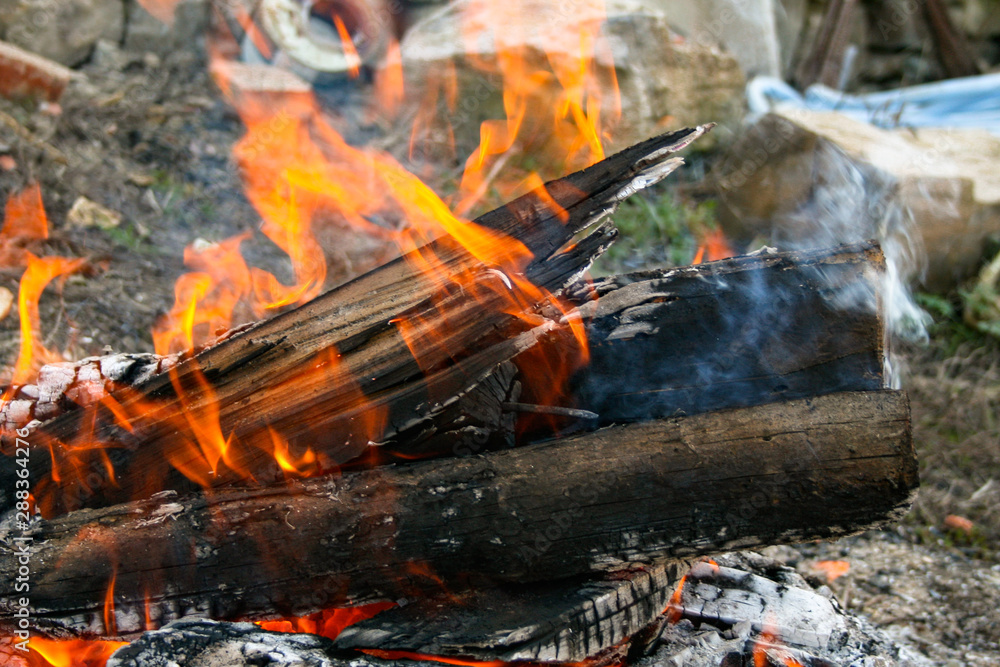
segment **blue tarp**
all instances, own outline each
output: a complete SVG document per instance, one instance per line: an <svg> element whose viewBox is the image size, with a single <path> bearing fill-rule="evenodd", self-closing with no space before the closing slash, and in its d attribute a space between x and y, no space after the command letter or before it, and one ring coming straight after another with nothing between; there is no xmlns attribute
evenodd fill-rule
<svg viewBox="0 0 1000 667"><path fill-rule="evenodd" d="M917 127L982 128L1000 136L1000 73L971 77L955 79L888 91L857 95L846 94L818 84L810 87L803 95L781 80L773 77L757 77L749 83L747 93L751 113L762 114L784 105L820 111L837 111L853 118L885 128Z"/></svg>

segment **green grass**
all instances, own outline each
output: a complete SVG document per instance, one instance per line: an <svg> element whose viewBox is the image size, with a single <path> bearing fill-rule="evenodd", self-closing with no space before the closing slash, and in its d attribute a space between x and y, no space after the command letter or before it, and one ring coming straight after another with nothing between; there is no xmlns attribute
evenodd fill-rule
<svg viewBox="0 0 1000 667"><path fill-rule="evenodd" d="M606 275L657 267L677 266L690 264L697 251L701 238L718 227L714 200L688 205L669 190L650 195L640 194L624 202L613 217L621 235L618 240L595 265L593 271L595 275Z"/></svg>

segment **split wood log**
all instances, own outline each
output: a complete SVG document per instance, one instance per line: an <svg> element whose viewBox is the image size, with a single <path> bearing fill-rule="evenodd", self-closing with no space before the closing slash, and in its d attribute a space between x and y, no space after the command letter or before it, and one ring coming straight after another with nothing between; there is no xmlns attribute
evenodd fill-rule
<svg viewBox="0 0 1000 667"><path fill-rule="evenodd" d="M274 615L302 615L330 607L405 596L444 585L455 590L486 581L537 582L604 571L655 558L687 557L753 546L835 537L888 524L907 510L918 479L905 394L886 391L848 393L611 428L548 442L466 458L441 459L377 468L264 489L222 489L187 500L167 497L96 510L84 509L35 526L26 536L32 539L30 617L37 628L105 635L104 611L111 583L117 633L142 631L145 608L158 625L193 612L220 619ZM0 561L0 590L14 590L18 559ZM0 626L12 629L18 602L9 596L0 601Z"/></svg>
<svg viewBox="0 0 1000 667"><path fill-rule="evenodd" d="M504 234L523 244L533 257L527 265L487 266L451 238L443 238L340 287L301 307L239 333L114 398L58 416L33 432L31 478L71 487L70 493L50 494L49 514L84 505L101 505L149 495L164 488L191 488L193 478L203 485L223 484L250 477L266 480L280 478L272 433L278 433L303 455L307 443L324 469L332 469L366 452L373 440L434 414L484 378L498 365L535 344L539 336L556 325L539 317L530 329L504 306L506 273L517 273L537 288L556 294L582 274L615 237L614 228L601 224L625 198L665 177L682 163L674 155L712 127L705 126L656 137L612 156L583 171L552 182L476 220L480 228ZM96 471L114 469L114 482L94 486L72 470ZM522 294L523 310L530 311L541 303ZM581 242L570 243L581 231L601 225ZM463 274L474 279L459 288L452 277ZM13 454L12 434L7 433L5 453ZM402 318L413 324L405 334L397 324ZM54 464L47 451L65 457ZM416 360L410 347L421 350Z"/></svg>

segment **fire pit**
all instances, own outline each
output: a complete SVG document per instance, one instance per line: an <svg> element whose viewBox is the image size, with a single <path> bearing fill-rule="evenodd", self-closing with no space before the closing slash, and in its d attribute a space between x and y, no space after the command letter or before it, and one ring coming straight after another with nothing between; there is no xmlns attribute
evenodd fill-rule
<svg viewBox="0 0 1000 667"><path fill-rule="evenodd" d="M835 537L894 523L909 506L918 482L906 395L890 388L884 308L885 257L874 240L794 253L769 249L682 266L592 279L585 272L619 235L612 221L619 204L680 168L679 154L712 130L712 123L663 133L606 156L601 137L614 129L615 72L598 2L559 18L552 52L499 40L497 62L479 62L484 75L505 81L504 119L486 121L449 205L389 154L348 142L353 112L335 115L329 103L369 86L381 117L413 115L412 157L441 121L434 111L457 103L457 77L447 71L407 106L398 43L362 50L333 2L301 8L331 12L327 39L350 63L323 95L279 66L280 26L233 2L219 19L211 45L213 76L248 130L234 152L266 236L291 259L291 283L246 262L239 252L243 236L190 249L173 306L153 331L156 353L118 353L54 363L37 338L38 296L51 280L84 269L87 262L24 250L49 234L37 186L9 198L3 232L11 264L25 267L21 283L22 349L0 405L4 460L0 475L8 556L0 564L0 619L11 659L27 664L185 665L486 663L636 664L648 655L713 664L829 664L893 656L893 644L776 562L749 554L698 560L734 550ZM317 228L329 217L342 228L397 244L400 256L331 289ZM464 16L467 30L525 17L529 12L469 1ZM501 192L507 203L470 219L490 190ZM113 220L97 204L80 206L90 220ZM537 172L515 163L523 153L540 162ZM264 3L265 14L296 4Z"/></svg>

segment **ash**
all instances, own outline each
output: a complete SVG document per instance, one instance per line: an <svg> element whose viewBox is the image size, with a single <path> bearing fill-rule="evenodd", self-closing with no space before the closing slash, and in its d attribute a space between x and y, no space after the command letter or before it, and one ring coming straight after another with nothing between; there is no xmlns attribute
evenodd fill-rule
<svg viewBox="0 0 1000 667"><path fill-rule="evenodd" d="M183 619L169 624L160 629L143 634L139 639L120 649L108 660L106 667L396 667L404 663L368 657L360 653L338 651L330 640L316 635L282 633L266 631L251 623L218 622L204 619ZM434 664L406 661L408 665Z"/></svg>

